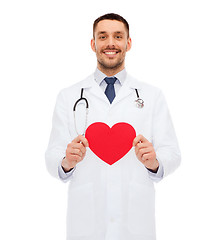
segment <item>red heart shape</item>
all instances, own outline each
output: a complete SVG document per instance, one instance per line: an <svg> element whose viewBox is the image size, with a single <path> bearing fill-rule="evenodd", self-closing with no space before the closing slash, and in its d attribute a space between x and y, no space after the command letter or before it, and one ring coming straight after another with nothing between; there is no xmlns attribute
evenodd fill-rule
<svg viewBox="0 0 223 240"><path fill-rule="evenodd" d="M90 125L87 129L85 135L89 143L89 148L102 160L110 165L111 165L120 160L123 156L127 154L132 147L133 141L136 136L135 130L130 124L123 122L118 123L114 125L110 128L107 124L101 122L97 122Z"/></svg>

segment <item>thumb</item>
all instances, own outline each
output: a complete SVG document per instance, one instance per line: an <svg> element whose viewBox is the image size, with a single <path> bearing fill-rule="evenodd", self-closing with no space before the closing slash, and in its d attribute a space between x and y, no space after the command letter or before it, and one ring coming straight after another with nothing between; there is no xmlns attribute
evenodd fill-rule
<svg viewBox="0 0 223 240"><path fill-rule="evenodd" d="M142 143L148 141L144 136L140 134L141 135L136 136L134 140L133 141L133 146L135 147L138 143Z"/></svg>

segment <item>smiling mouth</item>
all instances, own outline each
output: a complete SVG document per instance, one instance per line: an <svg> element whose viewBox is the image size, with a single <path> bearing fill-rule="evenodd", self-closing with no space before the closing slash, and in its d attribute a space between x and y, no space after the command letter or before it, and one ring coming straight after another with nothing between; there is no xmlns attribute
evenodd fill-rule
<svg viewBox="0 0 223 240"><path fill-rule="evenodd" d="M104 54L108 56L113 56L117 55L120 51L118 50L107 50L102 52L104 53Z"/></svg>

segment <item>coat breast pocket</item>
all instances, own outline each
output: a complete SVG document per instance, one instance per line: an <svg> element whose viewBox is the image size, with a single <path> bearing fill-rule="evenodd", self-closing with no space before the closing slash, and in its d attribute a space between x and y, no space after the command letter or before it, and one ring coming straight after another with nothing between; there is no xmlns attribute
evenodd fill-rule
<svg viewBox="0 0 223 240"><path fill-rule="evenodd" d="M82 236L88 236L92 234L94 230L95 215L94 206L94 198L93 185L92 183L88 183L81 186L75 187L69 191L68 201L67 222L67 234L69 237Z"/></svg>
<svg viewBox="0 0 223 240"><path fill-rule="evenodd" d="M148 185L148 186L136 183L130 183L129 188L129 192L128 213L128 225L129 231L133 234L152 236L155 237L155 210L154 187L150 185Z"/></svg>

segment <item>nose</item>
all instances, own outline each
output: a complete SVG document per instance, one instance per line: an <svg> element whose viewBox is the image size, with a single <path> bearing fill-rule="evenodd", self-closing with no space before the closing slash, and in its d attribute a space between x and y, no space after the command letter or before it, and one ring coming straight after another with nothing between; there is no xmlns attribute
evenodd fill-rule
<svg viewBox="0 0 223 240"><path fill-rule="evenodd" d="M110 48L115 48L115 43L113 37L112 38L111 36L107 38L107 47Z"/></svg>

